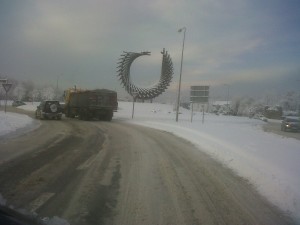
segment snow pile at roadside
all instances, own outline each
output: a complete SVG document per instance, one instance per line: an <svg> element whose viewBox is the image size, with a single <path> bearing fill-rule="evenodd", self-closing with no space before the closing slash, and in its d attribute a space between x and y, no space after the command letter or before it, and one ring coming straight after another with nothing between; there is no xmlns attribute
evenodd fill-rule
<svg viewBox="0 0 300 225"><path fill-rule="evenodd" d="M34 111L36 110L38 105L39 105L39 102L29 102L31 103L26 103L26 105L19 106L18 108L21 109L28 111Z"/></svg>
<svg viewBox="0 0 300 225"><path fill-rule="evenodd" d="M240 117L226 116L219 116L210 114L206 114L202 124L202 113L196 112L193 118L193 123L190 122L191 115L189 110L181 109L179 117L179 123L175 122L175 114L171 105L143 103L135 103L135 107L134 120L131 119L132 111L132 103L123 102L119 102L119 110L115 115L115 119L124 120L128 122L150 127L167 131L190 141L214 158L218 160L226 166L232 169L239 175L249 180L257 189L260 193L266 197L274 204L286 211L292 213L300 222L300 176L300 149L299 151L300 141L292 138L287 138L271 133L264 132L261 127L265 123L259 120Z"/></svg>
<svg viewBox="0 0 300 225"><path fill-rule="evenodd" d="M0 136L2 136L15 131L19 129L27 126L31 124L32 124L33 120L29 117L25 115L14 113L7 112L5 113L4 111L0 111Z"/></svg>

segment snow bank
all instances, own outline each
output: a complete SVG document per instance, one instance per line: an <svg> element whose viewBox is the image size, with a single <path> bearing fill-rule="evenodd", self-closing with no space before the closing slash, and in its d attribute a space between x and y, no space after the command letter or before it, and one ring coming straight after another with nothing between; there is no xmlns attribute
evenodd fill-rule
<svg viewBox="0 0 300 225"><path fill-rule="evenodd" d="M37 102L29 102L31 103L26 103L26 105L20 106L17 108L22 109L28 111L34 111L38 108L36 107L41 103Z"/></svg>
<svg viewBox="0 0 300 225"><path fill-rule="evenodd" d="M264 132L261 127L265 123L259 120L240 117L224 116L219 116L208 114L205 115L204 125L202 122L202 113L196 112L193 118L193 123L190 122L191 112L182 108L178 123L175 122L175 113L172 106L168 105L144 103L135 103L135 112L134 119L131 121L132 103L119 102L120 111L116 113L115 118L124 120L126 118L128 122L171 132L178 136L188 140L213 157L234 171L239 175L249 180L257 189L260 193L269 199L272 203L289 212L300 221L300 180L299 176L300 172L300 150L299 152L300 141L292 138L285 138L279 135Z"/></svg>
<svg viewBox="0 0 300 225"><path fill-rule="evenodd" d="M15 131L19 129L27 126L32 124L33 122L33 120L31 118L26 115L19 114L15 113L11 113L9 112L5 113L4 111L0 111L0 136L2 136Z"/></svg>

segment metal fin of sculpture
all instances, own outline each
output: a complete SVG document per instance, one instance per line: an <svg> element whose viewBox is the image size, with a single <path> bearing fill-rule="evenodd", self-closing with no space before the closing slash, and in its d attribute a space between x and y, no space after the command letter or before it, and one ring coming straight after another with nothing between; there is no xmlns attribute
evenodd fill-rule
<svg viewBox="0 0 300 225"><path fill-rule="evenodd" d="M141 56L146 55L150 55L150 52L143 52L139 53L129 52L124 52L118 62L117 70L119 79L121 83L126 90L131 96L135 95L136 98L145 100L154 98L158 96L164 92L170 84L171 80L173 76L173 64L170 56L167 51L166 52L164 48L162 52L162 56L163 54L162 63L161 74L160 79L158 83L149 88L144 88L138 87L131 82L130 75L130 69L131 65L135 59Z"/></svg>

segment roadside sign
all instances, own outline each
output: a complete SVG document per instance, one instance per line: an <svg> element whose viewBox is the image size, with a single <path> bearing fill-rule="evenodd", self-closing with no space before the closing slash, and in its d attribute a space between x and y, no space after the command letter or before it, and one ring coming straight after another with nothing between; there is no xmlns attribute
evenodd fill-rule
<svg viewBox="0 0 300 225"><path fill-rule="evenodd" d="M7 79L0 79L0 83L7 83Z"/></svg>
<svg viewBox="0 0 300 225"><path fill-rule="evenodd" d="M12 85L11 83L2 83L3 88L4 88L6 93L5 108L5 113L6 113L7 99L7 94L10 89Z"/></svg>
<svg viewBox="0 0 300 225"><path fill-rule="evenodd" d="M190 101L193 103L208 103L209 93L209 86L191 86L190 95Z"/></svg>
<svg viewBox="0 0 300 225"><path fill-rule="evenodd" d="M202 104L202 108L203 114L202 119L202 123L204 123L204 105L208 103L209 95L209 86L191 86L190 95L191 109L191 123L193 119L193 104L195 103Z"/></svg>
<svg viewBox="0 0 300 225"><path fill-rule="evenodd" d="M12 85L11 83L3 83L2 85L6 92L7 93L10 89Z"/></svg>

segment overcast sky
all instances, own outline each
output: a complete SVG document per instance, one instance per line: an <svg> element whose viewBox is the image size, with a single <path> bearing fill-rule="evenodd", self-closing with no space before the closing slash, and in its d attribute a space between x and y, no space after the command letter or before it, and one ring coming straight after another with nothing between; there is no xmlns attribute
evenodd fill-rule
<svg viewBox="0 0 300 225"><path fill-rule="evenodd" d="M161 51L164 47L172 58L174 66L174 77L169 90L176 90L178 85L183 33L178 33L178 29L185 26L186 32L182 79L183 89L189 89L191 85L210 85L212 89L223 93L230 86L230 95L259 94L267 91L300 90L300 0L292 0L153 0L149 1L127 0L19 0L0 0L0 75L25 80L32 80L36 83L56 84L58 79L61 89L76 85L83 88L108 88L123 92L117 77L116 68L118 60L123 51L141 52L150 51L152 56L143 56L134 61L131 73L133 82L138 86L150 86L159 80L161 63Z"/></svg>

